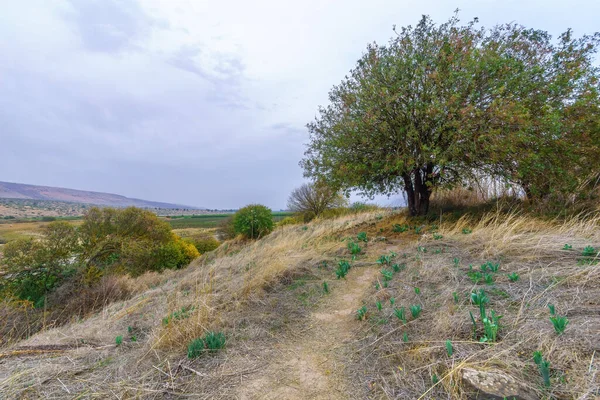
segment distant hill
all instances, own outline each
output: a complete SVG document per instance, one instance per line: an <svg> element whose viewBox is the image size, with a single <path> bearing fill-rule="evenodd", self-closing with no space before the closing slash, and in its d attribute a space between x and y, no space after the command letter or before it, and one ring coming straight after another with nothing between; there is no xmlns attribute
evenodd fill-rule
<svg viewBox="0 0 600 400"><path fill-rule="evenodd" d="M201 210L205 208L161 202L150 201L132 198L114 194L44 186L4 182L0 182L0 198L10 199L31 200L56 201L116 207L124 207L133 206L143 208L184 209L194 209Z"/></svg>

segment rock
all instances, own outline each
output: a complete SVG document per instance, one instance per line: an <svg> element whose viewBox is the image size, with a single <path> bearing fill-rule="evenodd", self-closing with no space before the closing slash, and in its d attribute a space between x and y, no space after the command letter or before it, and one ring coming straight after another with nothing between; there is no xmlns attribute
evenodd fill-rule
<svg viewBox="0 0 600 400"><path fill-rule="evenodd" d="M465 368L461 371L463 380L477 392L471 398L479 400L535 400L539 398L524 385L511 376L500 370L480 370L469 368Z"/></svg>

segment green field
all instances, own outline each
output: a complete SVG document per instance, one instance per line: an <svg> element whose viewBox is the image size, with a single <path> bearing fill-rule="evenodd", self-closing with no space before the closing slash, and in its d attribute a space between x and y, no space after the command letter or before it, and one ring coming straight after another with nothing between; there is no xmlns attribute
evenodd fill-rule
<svg viewBox="0 0 600 400"><path fill-rule="evenodd" d="M166 218L165 219L171 226L174 229L197 228L214 228L227 218L233 215L232 213L226 213L224 214L206 214L187 216L181 216ZM290 212L273 212L273 220L277 222L284 218L293 214Z"/></svg>

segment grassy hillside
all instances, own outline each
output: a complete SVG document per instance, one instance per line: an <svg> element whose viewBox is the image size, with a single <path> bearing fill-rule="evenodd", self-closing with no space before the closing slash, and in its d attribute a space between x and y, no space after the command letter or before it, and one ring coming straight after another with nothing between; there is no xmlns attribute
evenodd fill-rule
<svg viewBox="0 0 600 400"><path fill-rule="evenodd" d="M181 270L147 274L137 279L115 278L131 292L128 300L108 304L102 311L83 320L48 330L4 348L0 354L0 393L9 398L231 398L306 399L383 398L412 399L467 398L492 381L506 397L589 399L600 396L599 369L600 329L600 272L597 253L600 246L600 217L590 216L558 222L511 214L495 214L431 223L408 221L401 213L381 211L280 228L258 242L230 241ZM210 331L225 333L226 349L191 359L186 356L188 343ZM485 316L493 324L492 309L499 320L497 333L481 319L481 308L473 303L481 298L485 294ZM552 304L555 316L569 319L565 330L559 336L550 321ZM352 265L344 279L336 279L341 259ZM549 386L544 385L543 369L538 364L548 367ZM543 361L534 358L534 351L540 351Z"/></svg>

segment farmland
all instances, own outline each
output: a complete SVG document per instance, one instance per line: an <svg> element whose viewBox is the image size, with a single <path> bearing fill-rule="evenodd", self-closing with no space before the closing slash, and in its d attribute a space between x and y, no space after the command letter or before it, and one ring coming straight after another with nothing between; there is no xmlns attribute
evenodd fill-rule
<svg viewBox="0 0 600 400"><path fill-rule="evenodd" d="M221 214L205 214L186 216L176 216L165 219L170 224L173 229L200 228L214 228L234 214L231 213L225 213ZM288 212L283 212L273 212L273 221L278 222L284 218L292 215L294 213Z"/></svg>

